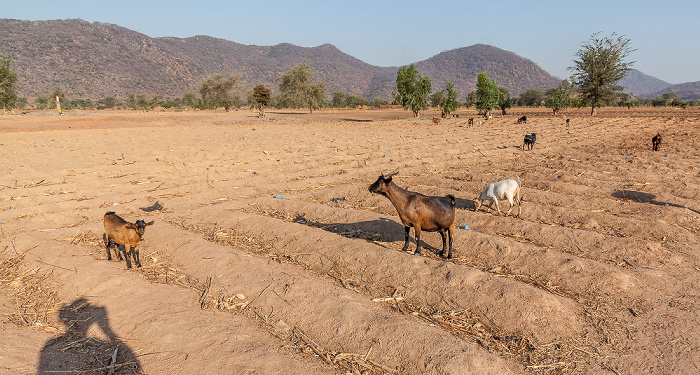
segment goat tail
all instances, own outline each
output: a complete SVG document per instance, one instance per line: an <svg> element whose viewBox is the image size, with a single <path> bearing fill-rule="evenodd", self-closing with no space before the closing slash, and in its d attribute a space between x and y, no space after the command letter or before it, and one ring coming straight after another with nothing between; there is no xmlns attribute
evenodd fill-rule
<svg viewBox="0 0 700 375"><path fill-rule="evenodd" d="M455 207L456 203L456 198L452 195L450 194L446 196L450 199L450 200L453 207Z"/></svg>

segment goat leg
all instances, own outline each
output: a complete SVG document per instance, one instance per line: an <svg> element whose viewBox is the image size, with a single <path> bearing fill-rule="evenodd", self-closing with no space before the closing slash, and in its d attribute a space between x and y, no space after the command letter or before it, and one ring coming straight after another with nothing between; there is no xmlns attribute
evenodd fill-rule
<svg viewBox="0 0 700 375"><path fill-rule="evenodd" d="M137 267L141 268L142 266L140 262L139 248L137 247L132 249L132 256L137 266Z"/></svg>
<svg viewBox="0 0 700 375"><path fill-rule="evenodd" d="M419 226L414 226L416 242L417 244L416 251L415 249L414 255L420 255L421 253L421 243L420 239L421 229Z"/></svg>
<svg viewBox="0 0 700 375"><path fill-rule="evenodd" d="M453 226L450 226L448 229L449 241L449 251L447 255L447 259L451 259L452 257L453 239Z"/></svg>
<svg viewBox="0 0 700 375"><path fill-rule="evenodd" d="M130 260L129 257L130 252L132 251L130 245L128 250L126 245L123 246L125 246L124 249L125 249L124 253L124 257L126 262L127 268L132 268L132 265Z"/></svg>
<svg viewBox="0 0 700 375"><path fill-rule="evenodd" d="M402 249L402 251L406 251L408 248L409 244L410 232L410 228L409 226L405 226L405 243Z"/></svg>
<svg viewBox="0 0 700 375"><path fill-rule="evenodd" d="M447 236L445 230L446 229L441 229L439 232L442 238L442 242L443 246L442 247L442 252L440 253L440 257L445 258L447 254Z"/></svg>

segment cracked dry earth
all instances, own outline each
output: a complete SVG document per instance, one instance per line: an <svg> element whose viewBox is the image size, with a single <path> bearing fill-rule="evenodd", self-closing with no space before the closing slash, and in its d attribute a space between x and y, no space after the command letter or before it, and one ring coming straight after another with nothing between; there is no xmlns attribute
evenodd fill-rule
<svg viewBox="0 0 700 375"><path fill-rule="evenodd" d="M484 121L468 110L434 125L431 112L416 120L403 110L271 111L265 121L249 111L205 112L67 111L62 117L48 112L0 116L0 373L147 374L691 374L700 373L700 241L700 110L602 109L596 117L587 116L587 109L564 111L571 123L544 110L514 107L509 115ZM453 259L443 260L434 254L442 245L438 233L424 233L425 248L421 257L401 251L404 230L389 200L366 190L379 175L399 167L397 185L429 195L457 196L456 225L470 228L455 230ZM153 220L139 247L143 268L127 269L125 263L105 258L102 216L110 210L129 220ZM521 217L500 216L482 209L474 213L472 199L490 182L520 176L524 198ZM538 133L533 151L521 150L523 134ZM650 138L660 131L664 139L660 150L652 153ZM158 202L163 209L144 211ZM526 124L514 124L525 113Z"/></svg>

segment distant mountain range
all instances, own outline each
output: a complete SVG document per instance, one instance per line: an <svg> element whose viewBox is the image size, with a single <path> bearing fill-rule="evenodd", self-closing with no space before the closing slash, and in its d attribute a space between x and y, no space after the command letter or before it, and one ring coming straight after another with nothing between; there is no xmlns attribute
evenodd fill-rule
<svg viewBox="0 0 700 375"><path fill-rule="evenodd" d="M97 99L107 97L124 98L127 93L157 95L167 98L180 97L187 92L198 90L200 84L208 75L219 73L240 75L242 85L249 88L261 82L276 90L275 79L294 65L305 61L314 69L317 79L326 84L329 95L335 91L372 98L390 99L398 68L373 66L342 52L330 43L308 49L285 43L272 46L245 45L207 36L154 38L116 25L78 20L29 21L0 19L0 56L13 56L12 68L17 72L20 96L35 97L60 86L70 98ZM561 80L549 74L533 62L508 51L486 45L479 44L443 52L426 60L415 63L421 75L430 77L434 91L444 89L447 79L453 83L461 101L469 92L474 91L478 74L484 72L500 86L508 88L513 96L534 87L543 91L559 84ZM642 96L670 89L683 98L685 94L700 97L700 82L674 86L634 70L623 83L629 92ZM675 86L682 86L683 93L674 90Z"/></svg>

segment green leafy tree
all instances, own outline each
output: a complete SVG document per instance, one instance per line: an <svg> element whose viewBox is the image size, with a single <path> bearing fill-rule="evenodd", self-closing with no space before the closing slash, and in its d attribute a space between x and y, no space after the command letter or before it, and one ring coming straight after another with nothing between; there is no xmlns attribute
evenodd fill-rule
<svg viewBox="0 0 700 375"><path fill-rule="evenodd" d="M498 87L499 93L499 97L498 106L501 110L502 115L506 115L507 109L512 107L512 105L509 90L505 87Z"/></svg>
<svg viewBox="0 0 700 375"><path fill-rule="evenodd" d="M17 77L16 73L11 68L11 58L4 58L0 57L0 104L4 110L15 108L17 97L16 87Z"/></svg>
<svg viewBox="0 0 700 375"><path fill-rule="evenodd" d="M429 77L421 77L413 63L409 67L404 66L400 68L397 73L396 85L394 89L394 102L413 112L414 117L418 117L419 111L427 109L427 102L431 89L431 85Z"/></svg>
<svg viewBox="0 0 700 375"><path fill-rule="evenodd" d="M240 98L237 92L233 92L240 77L236 75L227 76L223 74L219 73L208 76L200 85L199 91L203 103L206 108L214 109L220 107L224 107L225 111L229 111L230 108L237 104L240 104Z"/></svg>
<svg viewBox="0 0 700 375"><path fill-rule="evenodd" d="M434 93L429 96L430 104L431 107L442 107L446 99L445 95L444 90L442 90Z"/></svg>
<svg viewBox="0 0 700 375"><path fill-rule="evenodd" d="M278 102L283 103L287 106L294 107L308 107L311 114L314 108L319 108L327 103L325 84L314 81L314 72L305 61L294 66L277 79L279 85L280 95Z"/></svg>
<svg viewBox="0 0 700 375"><path fill-rule="evenodd" d="M532 88L521 93L519 97L519 104L523 106L536 107L541 106L545 98L544 93L540 90Z"/></svg>
<svg viewBox="0 0 700 375"><path fill-rule="evenodd" d="M182 102L183 105L188 106L192 108L197 108L197 107L199 103L198 99L195 93L193 92L188 92L183 95Z"/></svg>
<svg viewBox="0 0 700 375"><path fill-rule="evenodd" d="M579 86L580 95L591 105L591 116L595 115L596 108L609 101L614 101L617 95L624 89L618 82L624 78L634 62L626 62L625 60L633 50L629 46L630 40L622 36L616 38L614 33L609 37L598 38L598 33L594 33L588 43L584 43L579 51L575 54L574 66L569 68L573 71Z"/></svg>
<svg viewBox="0 0 700 375"><path fill-rule="evenodd" d="M264 110L270 103L272 99L271 89L267 87L263 84L258 84L253 88L253 92L252 96L256 107L259 111L259 118L265 118Z"/></svg>
<svg viewBox="0 0 700 375"><path fill-rule="evenodd" d="M457 93L454 88L454 85L450 81L446 81L446 87L445 92L446 90L447 95L443 101L440 106L442 112L445 117L449 116L451 112L455 111L460 105L459 101L457 99Z"/></svg>
<svg viewBox="0 0 700 375"><path fill-rule="evenodd" d="M336 108L340 108L344 107L346 103L346 99L347 95L344 93L339 91L335 91L333 94L332 99L332 106Z"/></svg>
<svg viewBox="0 0 700 375"><path fill-rule="evenodd" d="M545 93L545 106L552 109L555 116L560 111L572 105L572 97L575 89L574 85L567 80L563 80L559 86L548 89Z"/></svg>
<svg viewBox="0 0 700 375"><path fill-rule="evenodd" d="M498 107L499 103L500 92L495 82L487 77L486 73L480 73L477 79L476 102L476 108L487 118L491 115L491 110Z"/></svg>
<svg viewBox="0 0 700 375"><path fill-rule="evenodd" d="M475 105L476 103L476 93L477 92L473 91L466 96L465 101L463 105L468 108Z"/></svg>

